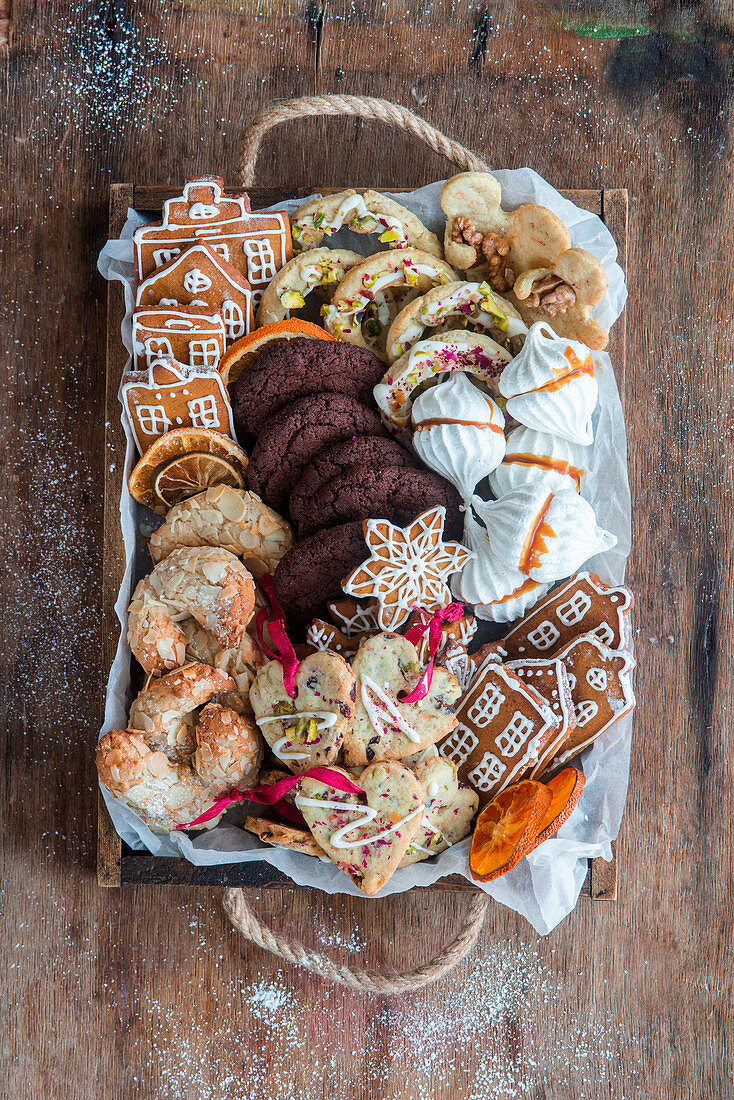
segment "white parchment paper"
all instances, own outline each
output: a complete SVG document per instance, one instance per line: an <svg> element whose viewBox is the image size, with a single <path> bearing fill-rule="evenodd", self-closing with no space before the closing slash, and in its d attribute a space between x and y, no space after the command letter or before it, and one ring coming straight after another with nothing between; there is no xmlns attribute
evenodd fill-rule
<svg viewBox="0 0 734 1100"><path fill-rule="evenodd" d="M632 716L621 720L582 755L586 784L578 806L559 832L504 877L480 887L493 898L522 914L539 933L548 933L575 907L590 857L611 858L611 842L618 833L627 792ZM247 810L239 805L214 829L193 838L183 833L154 835L134 813L101 789L118 834L133 848L167 856L181 855L197 866L263 860L287 874L298 885L316 887L328 893L361 895L350 879L330 862L265 845L235 824ZM610 357L602 352L596 356L600 396L595 418L595 438L584 493L594 506L599 524L617 536L617 546L587 563L606 581L622 582L630 546L630 496L627 476L625 423ZM593 314L604 326L610 326L622 311L627 294L614 240L599 218L568 201L530 168L495 172L502 186L503 204L509 210L524 202L540 203L555 212L569 228L572 244L596 255L605 267L609 291ZM125 728L129 706L131 653L126 641L127 607L135 581L152 566L137 550L139 524L151 518L123 489L119 510L127 563L116 606L122 633L108 681L103 730ZM134 302L132 231L146 219L131 210L120 240L107 241L97 264L103 277L123 282L127 309L121 335L126 348L132 350L131 318ZM468 839L433 858L395 872L378 897L430 885L445 876L458 873L471 880L468 864ZM444 219L439 200L443 180L409 193L392 196L415 213L442 238ZM371 240L344 230L329 239L332 247L347 247L365 255ZM121 407L127 442L125 473L127 477L138 455ZM305 200L277 204L291 211Z"/></svg>

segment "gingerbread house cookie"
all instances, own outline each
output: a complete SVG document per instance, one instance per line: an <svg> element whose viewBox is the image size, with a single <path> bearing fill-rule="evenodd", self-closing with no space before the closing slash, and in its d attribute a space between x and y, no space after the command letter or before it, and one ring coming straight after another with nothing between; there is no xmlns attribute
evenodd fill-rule
<svg viewBox="0 0 734 1100"><path fill-rule="evenodd" d="M558 658L535 658L524 661L509 662L507 666L526 683L532 687L547 701L560 723L555 736L548 744L544 752L531 772L530 777L541 776L551 761L565 751L576 728L576 719L569 677L563 661Z"/></svg>
<svg viewBox="0 0 734 1100"><path fill-rule="evenodd" d="M133 315L133 362L135 371L144 370L160 358L171 358L179 363L195 367L216 368L224 350L226 334L222 311L210 311L197 307L190 307L186 312L168 308L156 308L137 310Z"/></svg>
<svg viewBox="0 0 734 1100"><path fill-rule="evenodd" d="M575 712L576 726L553 763L562 764L590 745L620 719L634 709L636 702L631 683L631 673L636 664L630 652L612 650L603 644L594 633L578 636L556 655L566 666Z"/></svg>
<svg viewBox="0 0 734 1100"><path fill-rule="evenodd" d="M142 282L155 271L180 255L192 246L204 240L242 275L252 287L255 308L264 289L292 254L291 236L288 215L285 211L251 212L249 196L245 193L223 196L223 179L217 177L206 177L188 181L182 195L164 202L163 221L138 228L133 237L137 280Z"/></svg>
<svg viewBox="0 0 734 1100"><path fill-rule="evenodd" d="M193 306L200 306L212 311L221 311L224 319L227 346L254 328L253 297L249 282L230 264L208 244L202 242L194 245L185 252L159 268L139 285L136 298L137 309L156 306L183 309Z"/></svg>
<svg viewBox="0 0 734 1100"><path fill-rule="evenodd" d="M499 640L496 650L503 660L556 656L575 636L592 632L604 646L616 650L627 649L630 644L630 620L634 599L630 590L623 586L611 586L604 583L595 574L580 572L559 586Z"/></svg>
<svg viewBox="0 0 734 1100"><path fill-rule="evenodd" d="M123 378L120 397L129 419L138 449L143 454L157 438L175 427L195 427L215 430L234 439L234 428L228 394L218 370L188 367L169 359L162 359L152 363L145 372L129 372Z"/></svg>
<svg viewBox="0 0 734 1100"><path fill-rule="evenodd" d="M438 746L441 755L454 762L459 769L459 778L478 792L481 806L485 805L504 789L530 772L546 754L549 744L556 739L560 723L548 702L511 670L489 657L462 700L457 714L458 724L452 733Z"/></svg>

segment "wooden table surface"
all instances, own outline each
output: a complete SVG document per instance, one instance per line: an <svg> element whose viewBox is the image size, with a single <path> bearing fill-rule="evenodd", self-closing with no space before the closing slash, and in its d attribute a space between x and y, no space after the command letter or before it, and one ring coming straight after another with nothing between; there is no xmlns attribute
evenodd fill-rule
<svg viewBox="0 0 734 1100"><path fill-rule="evenodd" d="M731 44L734 27L720 22L725 5L609 5L501 4L223 0L66 2L1 1L0 18L4 183L2 199L2 489L3 833L2 1095L8 1098L266 1100L531 1097L539 1100L732 1097L732 588L732 331ZM580 902L575 912L545 939L505 908L492 906L476 953L443 982L410 997L370 999L330 987L242 944L224 923L217 890L149 887L101 891L94 877L96 785L91 756L101 682L100 573L105 285L95 270L112 179L165 184L214 169L234 181L238 131L266 99L318 91L369 93L402 101L500 167L533 166L558 187L630 189L627 410L635 517L629 580L637 595L638 709L617 903ZM404 968L446 940L468 903L461 895L422 893L376 903L276 888L256 903L272 924L345 961ZM281 129L265 146L258 180L418 185L448 173L447 164L401 134L348 121L322 120Z"/></svg>

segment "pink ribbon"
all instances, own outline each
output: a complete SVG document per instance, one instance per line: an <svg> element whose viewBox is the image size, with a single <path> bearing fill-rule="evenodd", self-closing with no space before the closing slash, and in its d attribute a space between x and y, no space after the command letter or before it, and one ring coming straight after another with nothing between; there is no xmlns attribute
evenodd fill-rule
<svg viewBox="0 0 734 1100"><path fill-rule="evenodd" d="M256 615L256 630L259 643L264 652L271 658L279 661L282 665L284 685L288 695L292 698L297 694L293 680L300 664L286 632L285 616L276 596L271 577L266 574L259 578L259 582L270 604L271 610L262 607ZM264 627L266 623L275 651L269 647L264 638Z"/></svg>
<svg viewBox="0 0 734 1100"><path fill-rule="evenodd" d="M409 628L404 635L406 639L415 645L428 629L429 635L428 639L430 659L424 672L413 690L407 695L401 698L401 702L408 703L420 702L426 696L431 686L435 659L442 637L442 623L447 622L454 622L461 618L464 612L464 606L459 603L451 603L446 606L435 611L429 619L424 609L417 609L422 621Z"/></svg>
<svg viewBox="0 0 734 1100"><path fill-rule="evenodd" d="M282 801L287 793L303 778L307 777L316 779L333 788L348 793L363 793L363 789L339 772L327 767L315 767L303 773L289 776L270 785L261 786L245 791L234 789L220 799L209 809L190 822L176 826L177 831L196 828L218 816L231 804L246 801L264 805L274 805ZM298 809L285 802L277 810L285 819L299 825L304 825L304 820Z"/></svg>

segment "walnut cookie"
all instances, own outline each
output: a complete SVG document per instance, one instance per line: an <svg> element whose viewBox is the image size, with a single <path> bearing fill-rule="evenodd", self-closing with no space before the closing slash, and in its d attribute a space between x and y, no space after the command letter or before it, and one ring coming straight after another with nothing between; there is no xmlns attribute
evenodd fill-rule
<svg viewBox="0 0 734 1100"><path fill-rule="evenodd" d="M391 633L374 635L361 646L352 662L352 669L356 679L356 702L351 729L344 734L344 759L348 766L369 764L374 761L401 759L434 744L453 730L456 724L455 707L461 693L457 679L442 666L434 666L432 681L426 696L418 702L406 703L401 698L415 687L422 671L415 646L403 636Z"/></svg>
<svg viewBox="0 0 734 1100"><path fill-rule="evenodd" d="M442 190L441 205L447 216L444 246L447 260L461 270L485 277L493 290L508 297L516 305L527 324L547 318L558 334L582 341L592 350L605 349L609 335L591 316L591 310L603 297L607 289L606 275L600 261L585 250L572 248L568 230L562 221L547 208L534 204L523 204L511 213L501 207L501 185L490 173L467 172L456 175L447 181Z"/></svg>
<svg viewBox="0 0 734 1100"><path fill-rule="evenodd" d="M389 249L412 247L443 259L443 248L438 238L424 226L420 219L405 207L377 191L369 189L360 194L353 188L338 193L309 200L295 211L291 217L291 229L295 251L302 252L317 247L325 235L331 235L344 227L358 234L379 234L379 242Z"/></svg>
<svg viewBox="0 0 734 1100"><path fill-rule="evenodd" d="M294 681L296 696L288 696L283 679L283 670L279 661L270 661L258 671L250 692L250 702L258 725L277 759L295 773L330 764L336 760L350 726L354 710L356 690L354 674L344 659L334 652L318 652L309 655L299 664Z"/></svg>

